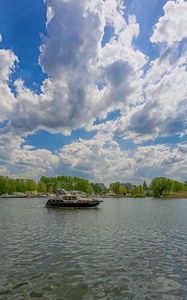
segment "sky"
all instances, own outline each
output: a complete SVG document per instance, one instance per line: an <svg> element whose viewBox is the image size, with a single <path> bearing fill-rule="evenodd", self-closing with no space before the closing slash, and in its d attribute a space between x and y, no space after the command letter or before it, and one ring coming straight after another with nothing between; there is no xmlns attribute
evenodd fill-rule
<svg viewBox="0 0 187 300"><path fill-rule="evenodd" d="M187 1L183 0L66 0L1 0L0 5L0 175L13 177L38 179L42 176L55 176L62 175L79 176L95 182L103 182L107 184L114 181L140 183L144 181L150 182L153 177L165 176L182 181L187 181Z"/></svg>

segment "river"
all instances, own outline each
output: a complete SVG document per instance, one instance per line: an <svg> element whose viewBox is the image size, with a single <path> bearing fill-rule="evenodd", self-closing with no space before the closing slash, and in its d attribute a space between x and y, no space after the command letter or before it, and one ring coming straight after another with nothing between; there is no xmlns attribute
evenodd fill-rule
<svg viewBox="0 0 187 300"><path fill-rule="evenodd" d="M143 199L105 199L97 209L48 209L44 207L46 199L0 199L0 299L23 300L35 299L66 300L92 300L157 299L182 299L187 299L187 199L176 199L168 200L147 198Z"/></svg>

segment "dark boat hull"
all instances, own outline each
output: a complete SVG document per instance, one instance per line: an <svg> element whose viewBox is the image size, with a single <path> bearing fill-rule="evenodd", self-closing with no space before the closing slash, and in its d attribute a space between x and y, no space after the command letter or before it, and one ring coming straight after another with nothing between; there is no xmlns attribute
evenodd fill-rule
<svg viewBox="0 0 187 300"><path fill-rule="evenodd" d="M91 207L96 207L103 201L97 200L99 201L76 201L78 202L68 201L53 202L49 201L51 202L48 201L46 205L47 208L61 208L65 207L72 208L70 207L75 208L82 208L86 207L84 208Z"/></svg>

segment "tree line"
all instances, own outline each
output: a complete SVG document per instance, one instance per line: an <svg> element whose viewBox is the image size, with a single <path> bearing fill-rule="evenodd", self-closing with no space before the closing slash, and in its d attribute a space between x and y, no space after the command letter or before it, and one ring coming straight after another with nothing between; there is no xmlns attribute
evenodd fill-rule
<svg viewBox="0 0 187 300"><path fill-rule="evenodd" d="M138 185L138 186L130 184L122 184L118 181L111 184L110 185L110 189L111 189L113 193L120 195L128 195L128 194L133 197L143 197L148 196L159 197L163 197L171 195L171 193L174 193L187 192L187 183L183 183L169 178L163 177L157 177L152 180L150 185L148 186L145 181L144 181L143 185Z"/></svg>
<svg viewBox="0 0 187 300"><path fill-rule="evenodd" d="M58 189L63 188L67 190L73 190L80 191L84 192L88 194L93 194L91 193L99 194L101 193L101 189L100 189L98 184L90 183L88 180L76 177L67 176L47 177L41 177L39 181L36 181L32 179L15 179L3 176L0 176L0 195L5 194L11 194L16 192L19 193L33 192L46 193L55 193Z"/></svg>
<svg viewBox="0 0 187 300"><path fill-rule="evenodd" d="M37 183L37 182L32 179L13 179L8 177L0 176L0 195L5 194L11 194L15 192L22 193L29 191L32 192L37 191L39 187Z"/></svg>
<svg viewBox="0 0 187 300"><path fill-rule="evenodd" d="M125 183L121 183L118 181L110 184L110 189L113 193L117 195L130 196L139 198L147 196L151 196L151 194L150 187L146 184L145 180L142 185L136 185L129 183L123 184Z"/></svg>
<svg viewBox="0 0 187 300"><path fill-rule="evenodd" d="M154 178L151 183L151 187L153 194L154 197L164 197L169 194L171 193L186 192L187 192L187 183L182 183L178 181L164 177L156 177L158 178Z"/></svg>
<svg viewBox="0 0 187 300"><path fill-rule="evenodd" d="M49 192L56 192L57 190L62 188L66 190L71 190L80 191L84 192L88 194L92 194L93 192L93 188L91 184L88 180L77 177L67 176L48 177L44 177L43 175L39 181L39 185L44 187L45 186L46 191Z"/></svg>
<svg viewBox="0 0 187 300"><path fill-rule="evenodd" d="M38 182L32 179L14 179L6 176L0 176L0 195L5 194L11 194L15 192L20 193L34 192L43 193L55 193L58 189L63 188L66 190L72 190L85 192L87 194L103 194L111 191L117 195L124 195L135 197L139 197L150 196L159 197L164 196L170 193L187 192L187 183L182 183L178 181L164 177L160 177L154 178L149 186L145 182L141 185L134 185L130 183L122 184L118 181L111 184L109 188L103 187L97 183L93 183L88 180L82 178L69 176L65 176L49 177L42 176Z"/></svg>

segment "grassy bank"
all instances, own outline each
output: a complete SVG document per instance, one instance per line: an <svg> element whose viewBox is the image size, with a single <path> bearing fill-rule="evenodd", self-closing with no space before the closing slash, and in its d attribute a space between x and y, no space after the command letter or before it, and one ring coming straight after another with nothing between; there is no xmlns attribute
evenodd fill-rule
<svg viewBox="0 0 187 300"><path fill-rule="evenodd" d="M171 192L165 195L164 194L164 198L186 198L187 200L187 192L186 191L184 192Z"/></svg>

